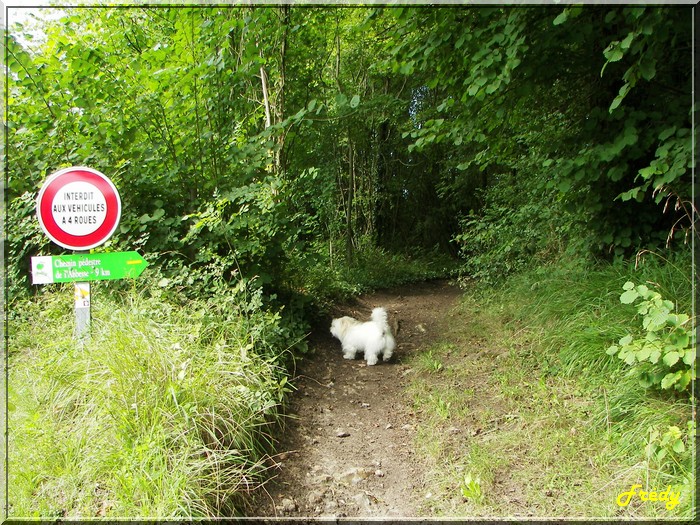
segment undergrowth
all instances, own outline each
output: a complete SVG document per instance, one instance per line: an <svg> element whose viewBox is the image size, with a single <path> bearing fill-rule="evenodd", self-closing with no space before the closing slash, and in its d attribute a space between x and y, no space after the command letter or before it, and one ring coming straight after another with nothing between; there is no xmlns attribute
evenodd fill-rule
<svg viewBox="0 0 700 525"><path fill-rule="evenodd" d="M408 283L457 276L460 262L438 251L419 251L413 254L397 253L367 245L356 251L350 258L343 255L328 253L321 245L311 252L294 254L288 273L290 286L313 302L316 308L323 310L336 301L342 300L381 289L385 289Z"/></svg>
<svg viewBox="0 0 700 525"><path fill-rule="evenodd" d="M265 479L271 463L271 426L278 418L285 394L290 390L282 361L287 342L280 335L279 314L259 309L257 295L233 291L217 305L200 300L177 305L156 292L152 296L134 291L111 296L97 288L93 293L93 316L90 337L80 344L73 339L72 290L62 286L16 308L9 321L9 432L9 517L193 517L234 516L242 511L246 494Z"/></svg>

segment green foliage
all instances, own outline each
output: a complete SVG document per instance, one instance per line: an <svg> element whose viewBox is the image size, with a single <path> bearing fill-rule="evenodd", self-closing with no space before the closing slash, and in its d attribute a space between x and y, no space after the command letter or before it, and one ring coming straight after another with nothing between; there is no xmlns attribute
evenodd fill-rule
<svg viewBox="0 0 700 525"><path fill-rule="evenodd" d="M474 476L470 473L464 474L464 476L460 484L460 491L463 498L471 500L478 504L482 504L485 496L482 491L481 480L479 476Z"/></svg>
<svg viewBox="0 0 700 525"><path fill-rule="evenodd" d="M460 249L460 255L464 260L462 272L464 277L480 279L489 284L500 282L509 275L549 262L562 252L570 234L557 207L556 194L552 192L541 194L539 203L535 204L529 199L534 197L527 191L512 195L509 188L511 182L508 176L502 176L484 195L484 205L480 212L469 215L461 221L462 233L455 235L454 241Z"/></svg>
<svg viewBox="0 0 700 525"><path fill-rule="evenodd" d="M410 255L393 253L383 249L366 246L356 253L352 260L348 260L342 255L328 250L328 246L317 246L315 251L303 257L293 258L287 270L286 276L291 288L310 300L314 306L323 310L335 302L375 290L393 287L413 282L444 278L456 275L458 268L458 263L450 257L438 252L421 252Z"/></svg>
<svg viewBox="0 0 700 525"><path fill-rule="evenodd" d="M657 292L644 285L636 285L628 281L623 287L625 291L620 297L620 302L624 304L632 304L639 300L636 311L642 317L642 326L645 332L644 337L636 338L629 334L620 339L618 344L608 348L607 353L616 356L632 367L631 372L638 376L640 384L646 388L655 387L665 389L673 388L682 392L690 389L691 383L696 377L695 367L696 357L696 336L689 315L674 313L675 307L673 302L665 299Z"/></svg>
<svg viewBox="0 0 700 525"><path fill-rule="evenodd" d="M689 236L692 217L689 178L691 151L688 60L690 19L683 8L604 6L501 8L280 8L67 9L65 18L45 23L45 42L20 39L21 27L8 40L8 200L11 223L19 225L7 243L12 297L26 287L27 255L57 250L42 239L28 208L45 176L62 166L88 163L112 177L123 196L122 224L107 249L139 249L153 258L173 284L218 267L228 280L236 272L277 289L283 288L284 269L291 251L311 252L329 243L349 260L367 245L402 252L417 247L455 253L454 239L467 260L465 273L487 278L512 272L568 247L570 254L621 256Z"/></svg>
<svg viewBox="0 0 700 525"><path fill-rule="evenodd" d="M260 86L250 76L261 68L260 42L262 26L266 28L274 10L257 10L251 18L243 16L247 10L181 9L77 9L67 10L64 19L46 23L47 40L28 52L13 38L7 47L10 60L8 152L10 156L8 194L15 219L31 218L15 201L31 202L45 176L64 165L92 165L112 177L122 197L123 211L120 227L108 246L114 249L139 249L153 256L173 279L221 255L235 257L238 266L229 264L226 271L240 270L250 277L257 274L268 283L276 267L265 260L277 257L282 249L280 236L291 237L294 232L282 232L288 223L283 213L274 215L271 210L284 200L273 196L282 186L272 167L281 127L265 128L257 95ZM8 260L19 282L12 282L11 295L20 293L26 277L26 256L56 249L33 240L36 227L28 219L9 246ZM270 90L274 89L275 59L266 60ZM231 220L217 220L211 217L215 212L232 214ZM273 49L281 44L265 29ZM252 93L250 98L241 95L241 91ZM209 218L205 228L199 220Z"/></svg>
<svg viewBox="0 0 700 525"><path fill-rule="evenodd" d="M689 210L691 153L689 92L690 78L683 66L689 59L689 11L658 8L576 7L560 10L548 8L502 8L441 12L419 9L396 9L402 42L393 48L395 69L414 78L423 73L425 86L411 127L403 135L413 139L412 149L422 151L439 148L451 162L441 175L445 194L460 196L470 185L487 191L472 220L462 223L457 240L479 238L482 233L469 231L492 223L478 218L504 215L500 207L489 209L490 203L505 201L514 206L548 206L557 214L553 228L575 231L580 242L570 247L580 256L611 254L618 258L644 247L650 248L688 235L693 217ZM501 261L519 240L506 229L495 227L492 237L501 245L490 249ZM528 232L532 214L525 211L519 217L511 216L512 230ZM525 202L509 202L503 193L516 195L525 190L531 197ZM511 184L505 185L497 180L504 173L511 174ZM662 112L657 100L669 98ZM668 200L675 200L678 206L668 206ZM546 250L546 240L536 251ZM493 192L500 200L487 198Z"/></svg>
<svg viewBox="0 0 700 525"><path fill-rule="evenodd" d="M662 433L655 427L650 428L648 440L645 450L648 460L653 468L655 468L677 472L689 471L692 466L692 450L696 435L696 426L695 421L691 420L687 422L686 428L682 430L677 425L671 425Z"/></svg>

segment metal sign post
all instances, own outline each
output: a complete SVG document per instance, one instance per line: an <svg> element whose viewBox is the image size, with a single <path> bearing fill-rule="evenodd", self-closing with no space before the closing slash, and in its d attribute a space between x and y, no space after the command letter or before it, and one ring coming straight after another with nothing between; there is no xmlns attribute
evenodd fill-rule
<svg viewBox="0 0 700 525"><path fill-rule="evenodd" d="M89 333L91 316L90 309L91 304L90 289L90 282L75 282L74 289L74 293L75 301L74 305L75 317L75 336L78 341L83 341L88 337Z"/></svg>

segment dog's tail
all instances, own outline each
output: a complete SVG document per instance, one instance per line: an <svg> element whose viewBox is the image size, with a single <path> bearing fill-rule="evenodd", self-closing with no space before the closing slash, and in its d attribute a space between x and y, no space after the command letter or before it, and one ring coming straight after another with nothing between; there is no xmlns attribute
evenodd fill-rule
<svg viewBox="0 0 700 525"><path fill-rule="evenodd" d="M372 321L381 326L383 333L382 335L383 343L382 357L383 361L388 361L392 356L395 345L395 341L388 323L388 318L386 310L380 307L373 309L371 316Z"/></svg>
<svg viewBox="0 0 700 525"><path fill-rule="evenodd" d="M385 332L390 332L387 313L385 309L381 307L373 308L371 316L372 321L382 326Z"/></svg>

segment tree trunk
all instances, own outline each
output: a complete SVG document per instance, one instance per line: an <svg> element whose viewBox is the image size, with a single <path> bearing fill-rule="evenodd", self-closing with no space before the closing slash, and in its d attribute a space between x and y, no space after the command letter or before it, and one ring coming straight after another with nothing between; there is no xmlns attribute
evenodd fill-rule
<svg viewBox="0 0 700 525"><path fill-rule="evenodd" d="M348 197L346 203L346 255L347 261L351 261L353 259L354 251L354 236L353 221L354 191L355 179L354 156L354 148L351 140L348 137L348 171L349 175L348 188Z"/></svg>

